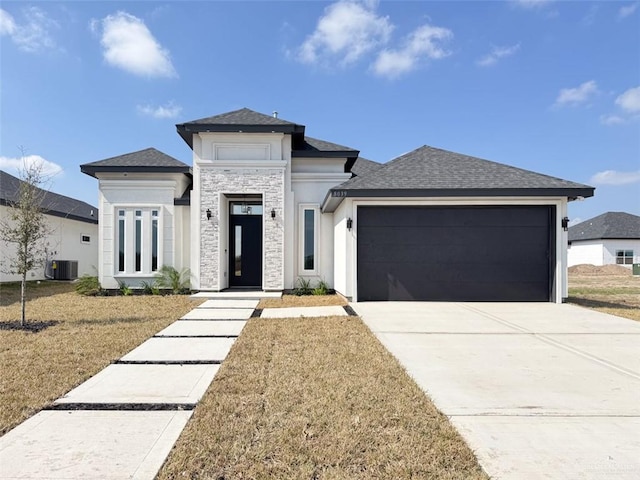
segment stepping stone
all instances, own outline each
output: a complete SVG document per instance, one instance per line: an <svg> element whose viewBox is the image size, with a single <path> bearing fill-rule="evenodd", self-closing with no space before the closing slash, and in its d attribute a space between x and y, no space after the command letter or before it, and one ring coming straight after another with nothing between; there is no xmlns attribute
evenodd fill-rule
<svg viewBox="0 0 640 480"><path fill-rule="evenodd" d="M214 299L206 301L202 304L196 308L227 308L231 309L242 308L248 308L253 309L257 307L259 300L228 299Z"/></svg>
<svg viewBox="0 0 640 480"><path fill-rule="evenodd" d="M76 403L120 403L193 404L198 402L207 389L219 369L219 365L121 365L115 364L109 366L53 403L55 404Z"/></svg>
<svg viewBox="0 0 640 480"><path fill-rule="evenodd" d="M225 359L231 348L236 338L161 338L155 337L149 339L133 350L124 356L121 360L128 361L150 362L157 361L169 361L173 362L182 361L190 362L199 361L221 361Z"/></svg>
<svg viewBox="0 0 640 480"><path fill-rule="evenodd" d="M216 320L212 321L200 320L179 320L168 326L168 327L156 334L156 337L163 336L197 336L220 335L239 335L247 321L234 321Z"/></svg>
<svg viewBox="0 0 640 480"><path fill-rule="evenodd" d="M267 308L262 311L261 318L287 318L308 317L339 316L347 316L347 313L342 306L321 306L317 307L298 307L276 308Z"/></svg>
<svg viewBox="0 0 640 480"><path fill-rule="evenodd" d="M0 438L1 478L56 479L104 478L153 479L191 416L193 411L41 411Z"/></svg>
<svg viewBox="0 0 640 480"><path fill-rule="evenodd" d="M219 308L196 308L182 317L182 319L201 320L232 319L249 319L254 309L250 308L249 309L237 308L233 309Z"/></svg>

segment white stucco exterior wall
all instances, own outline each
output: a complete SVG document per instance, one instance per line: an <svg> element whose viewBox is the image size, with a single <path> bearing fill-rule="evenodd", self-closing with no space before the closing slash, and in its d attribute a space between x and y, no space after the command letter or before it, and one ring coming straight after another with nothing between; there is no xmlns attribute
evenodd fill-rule
<svg viewBox="0 0 640 480"><path fill-rule="evenodd" d="M169 265L181 269L189 266L182 265L183 253L177 253L178 245L183 242L185 233L182 229L181 215L175 213L177 208L184 213L184 207L174 207L174 199L180 197L187 187L188 179L181 174L146 173L148 174L101 174L99 178L99 203L101 234L99 240L100 266L99 279L103 288L114 289L119 287L118 281L133 287L139 287L143 281L151 281L155 274L145 265L145 272L133 272L133 255L128 254L126 258L126 272L117 272L117 233L118 211L122 209L126 211L125 226L126 252L134 252L134 237L131 233L134 229L133 211L140 208L144 211L143 222L148 225L150 210L159 210L159 230L161 234L159 239L158 266ZM149 239L146 227L144 227L143 253L149 248Z"/></svg>
<svg viewBox="0 0 640 480"><path fill-rule="evenodd" d="M45 215L45 220L51 233L47 240L48 260L69 260L78 262L78 277L86 274L95 275L99 265L98 260L98 225L66 218L49 215ZM16 249L15 245L2 242L1 247L3 264L5 259L12 258L15 254ZM26 275L28 280L41 280L45 279L44 265L30 272ZM0 282L21 281L21 276L13 275L0 271ZM10 207L0 205L0 215L3 221L7 220ZM89 236L89 242L82 242L82 236ZM0 270L5 270L4 266Z"/></svg>
<svg viewBox="0 0 640 480"><path fill-rule="evenodd" d="M597 240L582 240L572 242L568 249L568 266L572 266L582 264L589 264L597 266L616 264L616 251L620 250L633 251L633 263L640 263L640 239L601 239ZM626 266L631 268L631 264Z"/></svg>

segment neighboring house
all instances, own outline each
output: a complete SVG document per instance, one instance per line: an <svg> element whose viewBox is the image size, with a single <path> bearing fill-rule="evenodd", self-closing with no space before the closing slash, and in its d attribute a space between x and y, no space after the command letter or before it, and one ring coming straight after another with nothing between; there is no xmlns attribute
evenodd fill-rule
<svg viewBox="0 0 640 480"><path fill-rule="evenodd" d="M100 279L104 288L117 288L119 280L135 286L152 278L154 271L163 264L190 268L193 289L217 291L229 288L254 288L273 291L293 288L298 279L322 280L353 301L380 300L562 301L566 294L566 218L568 201L594 195L592 187L464 155L424 146L383 165L360 158L358 150L306 136L306 126L243 109L177 125L178 133L193 151L192 167L152 148L80 166L82 171L99 179L100 235Z"/></svg>
<svg viewBox="0 0 640 480"><path fill-rule="evenodd" d="M598 266L613 264L623 265L631 268L632 264L640 262L640 216L633 215L625 212L608 212L570 227L568 238L569 245L568 250L568 266L583 264L590 264Z"/></svg>
<svg viewBox="0 0 640 480"><path fill-rule="evenodd" d="M41 207L44 211L47 224L51 233L47 239L48 265L43 265L27 274L27 280L40 280L58 275L52 271L51 267L55 261L56 267L66 265L60 262L77 262L77 269L64 276L74 277L86 274L94 275L98 266L98 212L97 208L81 201L49 191L42 191L42 200ZM11 205L17 201L22 180L0 170L0 216L3 221L8 221ZM15 254L16 245L0 242L1 247L0 260L0 282L17 281L21 280L20 275L12 275L5 272L7 260Z"/></svg>

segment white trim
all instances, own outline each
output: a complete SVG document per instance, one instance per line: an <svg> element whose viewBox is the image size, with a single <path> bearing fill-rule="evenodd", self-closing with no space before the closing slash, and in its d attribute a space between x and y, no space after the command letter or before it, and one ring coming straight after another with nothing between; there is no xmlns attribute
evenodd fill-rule
<svg viewBox="0 0 640 480"><path fill-rule="evenodd" d="M567 202L566 197L485 197L467 198L463 197L421 198L381 198L361 199L353 198L350 212L353 222L350 234L353 255L350 262L353 274L351 288L353 301L358 302L358 293L357 244L357 227L358 223L357 214L358 206L440 206L444 207L451 206L508 206L531 205L543 205L554 206L556 211L555 225L550 226L555 229L555 253L554 290L551 296L550 302L561 303L566 294L567 266L566 252L567 234L562 228L561 224L562 218L566 216Z"/></svg>
<svg viewBox="0 0 640 480"><path fill-rule="evenodd" d="M112 189L123 189L130 190L143 188L146 190L157 188L164 188L170 187L175 189L177 184L176 180L135 180L131 179L119 180L110 180L102 179L100 182L100 188L104 191Z"/></svg>
<svg viewBox="0 0 640 480"><path fill-rule="evenodd" d="M302 203L298 205L299 210L298 217L299 221L298 226L298 270L299 276L317 276L319 271L319 256L318 254L320 250L319 246L320 232L320 205L316 203ZM314 236L313 240L314 254L314 269L305 269L304 260L305 226L305 211L314 211Z"/></svg>
<svg viewBox="0 0 640 480"><path fill-rule="evenodd" d="M267 143L248 143L244 144L240 143L212 143L212 155L213 161L217 163L220 156L221 151L225 149L231 150L243 150L254 151L257 153L261 153L263 158L250 161L263 161L271 158L271 144ZM239 160L221 160L224 161L235 162Z"/></svg>
<svg viewBox="0 0 640 480"><path fill-rule="evenodd" d="M161 204L142 204L136 205L126 204L120 205L112 204L114 221L113 230L113 277L138 276L145 276L154 275L157 271L152 271L152 250L151 246L152 236L152 211L157 210L158 232L157 246L158 252L158 270L164 263L164 210ZM124 210L124 227L125 263L123 272L119 270L120 230L119 223L120 219L119 210ZM141 218L141 271L136 271L135 267L136 219ZM135 211L141 211L141 216L137 217Z"/></svg>
<svg viewBox="0 0 640 480"><path fill-rule="evenodd" d="M221 161L215 161L210 163L198 165L203 169L219 169L232 170L255 169L272 169L277 168L284 169L287 165L287 161L273 160L225 160Z"/></svg>
<svg viewBox="0 0 640 480"><path fill-rule="evenodd" d="M81 233L80 236L80 243L83 244L91 244L91 235L89 234ZM85 237L89 238L87 239L89 240L84 240Z"/></svg>
<svg viewBox="0 0 640 480"><path fill-rule="evenodd" d="M331 182L337 182L341 183L350 179L353 176L349 173L325 173L321 172L317 173L307 172L301 172L299 173L291 173L291 178L292 182L314 181Z"/></svg>

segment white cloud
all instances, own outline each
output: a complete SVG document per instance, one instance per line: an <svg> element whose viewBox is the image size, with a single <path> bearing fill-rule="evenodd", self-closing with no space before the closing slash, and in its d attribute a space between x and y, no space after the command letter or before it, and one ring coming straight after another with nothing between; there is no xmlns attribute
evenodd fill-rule
<svg viewBox="0 0 640 480"><path fill-rule="evenodd" d="M558 107L567 106L577 106L586 102L594 95L598 92L596 81L592 80L586 82L575 88L569 88L561 89L554 106Z"/></svg>
<svg viewBox="0 0 640 480"><path fill-rule="evenodd" d="M176 118L182 111L182 107L178 105L171 101L164 105L157 106L147 105L139 105L136 107L138 112L143 115L152 117L158 119Z"/></svg>
<svg viewBox="0 0 640 480"><path fill-rule="evenodd" d="M35 166L41 169L42 174L46 176L53 176L62 173L63 169L60 165L49 161L38 155L28 155L20 158L13 158L0 156L0 169L11 171L18 174L31 166Z"/></svg>
<svg viewBox="0 0 640 480"><path fill-rule="evenodd" d="M423 25L408 35L402 48L398 49L386 49L380 52L376 60L372 66L372 70L376 75L394 78L406 73L416 68L422 59L427 59L434 60L443 58L451 54L441 45L453 37L453 32L445 28L429 25Z"/></svg>
<svg viewBox="0 0 640 480"><path fill-rule="evenodd" d="M599 172L592 176L590 182L594 184L607 185L625 185L640 182L640 170L628 172L623 172L612 170L608 170Z"/></svg>
<svg viewBox="0 0 640 480"><path fill-rule="evenodd" d="M10 36L14 34L17 28L14 18L7 12L3 9L0 8L0 35L8 35Z"/></svg>
<svg viewBox="0 0 640 480"><path fill-rule="evenodd" d="M324 14L319 20L314 32L308 36L298 50L297 57L299 61L309 64L327 64L336 60L343 65L348 65L357 61L365 54L387 43L394 27L390 22L388 17L380 16L375 12L376 2L360 2L352 0L341 0L325 8Z"/></svg>
<svg viewBox="0 0 640 480"><path fill-rule="evenodd" d="M107 16L99 22L95 21L90 22L90 27L95 33L102 26L101 42L104 58L108 64L139 76L154 77L175 77L177 74L171 61L169 51L159 44L142 20L125 12L120 11L115 14Z"/></svg>
<svg viewBox="0 0 640 480"><path fill-rule="evenodd" d="M513 0L513 3L518 6L525 9L534 9L543 7L551 3L554 0Z"/></svg>
<svg viewBox="0 0 640 480"><path fill-rule="evenodd" d="M505 47L495 46L492 48L491 52L481 58L476 62L478 66L486 67L494 65L502 58L510 56L516 53L520 48L520 43L514 45Z"/></svg>
<svg viewBox="0 0 640 480"><path fill-rule="evenodd" d="M613 114L605 114L607 115L602 115L600 118L600 122L604 125L611 126L618 125L622 124L626 122L625 119L617 115Z"/></svg>
<svg viewBox="0 0 640 480"><path fill-rule="evenodd" d="M633 14L637 9L640 5L640 3L636 2L622 7L618 10L618 19L621 20Z"/></svg>
<svg viewBox="0 0 640 480"><path fill-rule="evenodd" d="M577 217L573 219L570 219L569 224L572 225L576 225L582 222L584 220L582 219L583 218Z"/></svg>
<svg viewBox="0 0 640 480"><path fill-rule="evenodd" d="M54 20L48 17L45 11L37 7L27 7L22 10L23 16L25 20L24 23L17 23L11 14L0 8L0 35L7 35L18 48L26 52L34 53L49 49L55 49L56 43L52 35L51 31L59 28L59 24Z"/></svg>
<svg viewBox="0 0 640 480"><path fill-rule="evenodd" d="M635 114L640 113L640 86L629 89L622 94L616 98L615 103L619 106L624 110L630 113Z"/></svg>

